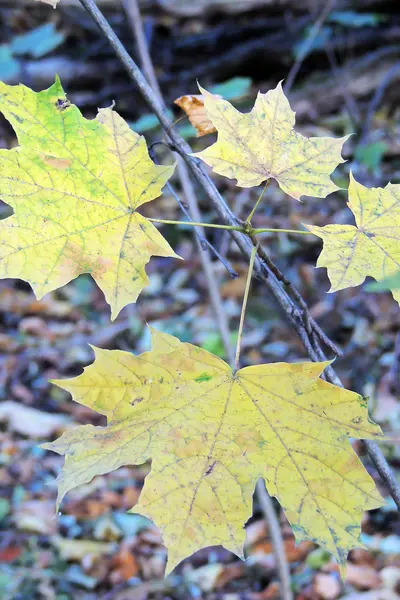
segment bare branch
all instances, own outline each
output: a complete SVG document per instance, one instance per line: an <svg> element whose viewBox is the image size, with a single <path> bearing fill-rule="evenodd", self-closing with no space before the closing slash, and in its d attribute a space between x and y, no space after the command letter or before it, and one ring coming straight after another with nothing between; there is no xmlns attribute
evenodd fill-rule
<svg viewBox="0 0 400 600"><path fill-rule="evenodd" d="M159 120L165 131L168 139L177 153L181 156L208 197L222 220L227 224L236 226L240 224L220 194L199 160L191 156L191 148L179 134L175 131L162 102L157 98L136 64L130 56L96 5L94 0L80 0L81 4L87 9L121 61L131 79L135 82L147 103ZM311 340L305 321L304 312L288 294L264 260L258 255L255 262L255 273L265 284L286 316L289 322L297 332L304 345L311 360L316 361L327 360L317 340ZM368 440L366 444L369 456L400 510L400 489L386 460L376 443ZM231 231L230 234L249 261L253 244L247 235L236 231ZM326 378L336 385L344 387L331 365L325 371ZM311 326L316 333L318 326L310 319Z"/></svg>
<svg viewBox="0 0 400 600"><path fill-rule="evenodd" d="M276 560L276 564L281 584L280 593L281 600L293 600L293 595L290 583L290 571L285 551L283 539L278 519L273 504L272 500L267 491L263 480L259 479L256 485L256 492L258 501L268 526L274 552Z"/></svg>
<svg viewBox="0 0 400 600"><path fill-rule="evenodd" d="M240 275L235 271L229 261L222 256L216 248L212 245L208 239L199 233L198 229L194 228L194 232L200 242L202 250L205 250L207 246L215 256L222 264L232 278L235 279ZM193 221L187 207L181 200L171 183L168 181L166 185L171 194L175 199L180 208L185 215L189 222L193 222ZM160 141L150 145L149 150L149 154L155 164L159 164L154 151L154 146L160 144L168 145Z"/></svg>
<svg viewBox="0 0 400 600"><path fill-rule="evenodd" d="M228 318L224 310L220 293L214 274L213 267L208 248L203 246L200 239L194 231L195 239L207 284L210 299L214 314L228 361L233 366L235 358L230 336ZM161 106L165 109L163 98L152 62L144 32L140 10L137 0L123 0L123 4L128 16L130 24L134 33L140 58L142 63L143 70L153 90L154 94ZM178 160L177 171L181 184L183 193L186 199L191 217L196 221L202 220L195 192L186 163L179 156ZM200 228L200 233L204 236L204 230Z"/></svg>
<svg viewBox="0 0 400 600"><path fill-rule="evenodd" d="M337 0L328 0L322 10L319 16L313 25L306 40L305 41L299 54L295 62L289 72L284 87L285 94L288 94L292 88L296 77L301 67L311 48L314 41L323 25L333 8Z"/></svg>
<svg viewBox="0 0 400 600"><path fill-rule="evenodd" d="M122 0L123 7L127 14L129 23L134 34L143 72L152 89L157 97L163 102L162 95L154 68L152 62L143 26L138 0Z"/></svg>

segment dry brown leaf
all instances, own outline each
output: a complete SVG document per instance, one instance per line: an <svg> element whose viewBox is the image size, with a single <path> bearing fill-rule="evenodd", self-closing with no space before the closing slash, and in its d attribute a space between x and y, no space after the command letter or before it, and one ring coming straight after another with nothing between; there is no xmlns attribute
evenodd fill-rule
<svg viewBox="0 0 400 600"><path fill-rule="evenodd" d="M307 555L315 548L314 542L307 540L303 540L299 543L296 543L296 539L292 538L284 540L285 552L288 562L296 562L304 560Z"/></svg>
<svg viewBox="0 0 400 600"><path fill-rule="evenodd" d="M210 592L214 590L216 586L217 581L222 575L224 571L224 565L217 563L205 565L186 574L185 577L185 582L189 584L195 585L199 588L204 592Z"/></svg>
<svg viewBox="0 0 400 600"><path fill-rule="evenodd" d="M237 562L229 565L224 565L222 573L218 576L215 585L215 590L223 589L227 584L236 579L243 577L246 573L246 568L243 562Z"/></svg>
<svg viewBox="0 0 400 600"><path fill-rule="evenodd" d="M25 502L18 507L14 515L14 521L17 529L19 530L48 535L54 535L58 529L53 507L53 502L41 500L32 500Z"/></svg>
<svg viewBox="0 0 400 600"><path fill-rule="evenodd" d="M58 536L53 536L52 542L59 552L61 557L65 560L80 561L89 556L94 558L98 558L103 555L110 554L116 550L116 543L108 543L104 542L80 539L69 539Z"/></svg>
<svg viewBox="0 0 400 600"><path fill-rule="evenodd" d="M360 590L365 590L374 589L378 588L381 584L381 580L379 574L375 568L365 565L356 565L350 562L347 564L346 581L352 584L356 588Z"/></svg>
<svg viewBox="0 0 400 600"><path fill-rule="evenodd" d="M246 528L246 540L245 544L247 549L256 544L266 540L268 533L266 524L264 520L260 520L250 523Z"/></svg>
<svg viewBox="0 0 400 600"><path fill-rule="evenodd" d="M341 585L339 579L332 574L318 573L315 579L315 590L318 594L321 599L326 600L334 600L340 596L341 590Z"/></svg>
<svg viewBox="0 0 400 600"><path fill-rule="evenodd" d="M70 422L69 418L63 415L49 414L39 410L25 406L13 401L6 401L1 403L0 408L0 422L4 421L8 421L8 427L19 434L32 438L37 438L48 437L57 432L61 432L65 430Z"/></svg>
<svg viewBox="0 0 400 600"><path fill-rule="evenodd" d="M174 103L180 107L187 115L191 124L197 129L197 137L201 137L211 133L216 132L216 129L208 116L207 116L204 105L205 97L201 94L197 95L184 95L176 99ZM217 97L221 98L221 96L215 95Z"/></svg>
<svg viewBox="0 0 400 600"><path fill-rule="evenodd" d="M135 556L132 553L127 547L122 547L112 559L112 571L110 576L111 582L115 585L123 581L127 581L138 574L139 570Z"/></svg>

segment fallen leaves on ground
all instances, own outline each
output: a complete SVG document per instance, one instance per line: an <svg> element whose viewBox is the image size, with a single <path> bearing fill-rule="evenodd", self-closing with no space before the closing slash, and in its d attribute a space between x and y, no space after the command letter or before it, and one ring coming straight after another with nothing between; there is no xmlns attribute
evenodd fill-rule
<svg viewBox="0 0 400 600"><path fill-rule="evenodd" d="M379 281L396 274L400 267L400 185L389 184L384 188L368 188L359 183L350 174L349 198L348 205L355 218L356 226L331 224L324 227L307 225L308 229L323 240L324 246L317 262L317 267L326 267L331 284L331 293L348 287L360 285L368 275ZM400 303L400 290L393 284L390 288L395 299Z"/></svg>
<svg viewBox="0 0 400 600"><path fill-rule="evenodd" d="M349 562L346 576L346 580L350 583L356 588L360 590L364 590L375 589L380 587L381 581L379 575L375 569L367 565L356 565Z"/></svg>
<svg viewBox="0 0 400 600"><path fill-rule="evenodd" d="M315 580L315 590L319 597L323 600L334 600L340 596L342 590L342 586L340 581L338 577L334 574L328 573L317 573Z"/></svg>
<svg viewBox="0 0 400 600"><path fill-rule="evenodd" d="M153 224L137 212L138 207L159 197L163 187L173 173L174 167L155 165L149 157L144 138L133 132L125 121L111 108L100 109L95 120L84 119L78 108L68 101L59 80L47 90L37 93L22 85L12 87L0 82L0 110L13 126L20 145L12 150L0 150L0 175L1 197L15 210L13 215L0 221L0 277L16 277L29 282L39 300L48 292L64 285L82 273L90 273L104 293L114 320L123 307L136 300L139 294L148 283L145 267L151 256L177 257L172 249Z"/></svg>
<svg viewBox="0 0 400 600"><path fill-rule="evenodd" d="M54 478L61 468L62 458L52 453L43 453L37 446L37 440L13 430L9 421L4 421L0 471L4 501L0 503L0 518L2 527L1 574L9 587L16 586L11 599L22 593L31 598L41 593L49 568L55 572L51 585L53 595L66 593L75 599L95 600L117 586L123 599L173 597L182 600L201 592L194 582L189 589L183 585L185 573L216 563L224 566L218 583L225 582L220 591L203 592L204 597L215 600L216 592L233 600L240 600L244 593L250 600L279 600L276 568L269 532L255 504L254 516L246 528L245 564L219 546L198 552L176 569L173 579L154 582L153 577L162 577L165 566L166 554L159 531L144 517L124 512L137 502L150 464L132 468L124 467L69 492L59 517L55 517L54 506L56 492ZM91 351L86 343L107 344L111 347L143 349L147 344L147 333L133 334L129 328L122 330L109 325L108 309L99 290L88 277L82 277L38 303L27 286L17 281L0 281L0 317L5 325L0 356L2 398L36 410L59 416L68 415L74 422L100 424L102 417L88 408L70 401L68 394L48 384L48 378L76 375L90 361ZM352 563L371 566L381 575L381 589L356 594L378 593L385 599L388 585L395 585L385 570L397 563L400 550L395 509L386 506L364 515L362 541L369 550L352 551L349 559ZM315 600L315 574L325 569L338 579L333 561L307 540L296 545L289 526L281 513L284 542L296 595L302 600ZM42 503L46 511L39 511L38 529L41 518L53 524L61 538L116 543L116 551L93 559L89 554L80 559L61 559L46 526L39 534L17 524L16 514L32 515L30 501ZM379 360L381 374L386 371L399 311L388 297L365 294L363 310L375 310L375 302L379 302L379 319L370 321L368 336L374 335L370 350ZM258 359L283 360L301 356L301 350L292 334L284 328L280 319L269 313L266 343L257 343ZM360 305L353 289L328 298L335 302L330 306L329 321L338 310L349 328L356 326L360 319ZM198 306L199 313L194 322L196 328L189 339L200 343L205 331L212 330L213 322L202 299ZM196 261L189 260L184 263L173 261L172 266L177 276L184 270L196 272ZM366 354L364 345L360 355L351 355L348 372L357 377L356 367ZM173 323L169 316L170 299L166 294L159 303L167 326ZM144 318L154 310L154 299L151 295L148 302L142 304ZM249 339L249 350L244 346L242 355L245 361L251 362L254 345ZM193 307L188 301L180 318L192 313ZM255 299L265 311L265 300L255 291ZM343 595L347 596L355 589L346 582ZM47 324L44 332L41 323L31 320L38 315ZM20 387L30 392L29 398L21 395ZM235 576L236 568L245 570L242 577ZM313 277L324 277L321 271L313 270ZM168 272L162 272L166 282L172 280ZM183 285L181 276L175 291ZM397 592L390 591L392 600Z"/></svg>
<svg viewBox="0 0 400 600"><path fill-rule="evenodd" d="M276 88L264 94L259 92L253 108L250 113L244 114L238 111L228 102L215 96L199 86L201 92L205 99L204 103L207 115L218 132L218 139L216 143L195 155L208 164L218 174L237 179L237 185L243 187L254 187L271 178L276 179L282 190L295 199L300 199L303 195L323 198L339 188L331 181L330 175L339 163L344 162L341 156L342 147L348 136L342 138L320 137L307 138L294 131L295 116L279 82Z"/></svg>
<svg viewBox="0 0 400 600"><path fill-rule="evenodd" d="M114 552L116 548L115 543L107 543L98 541L71 539L63 538L60 536L53 536L52 542L57 549L61 557L67 560L81 560L86 557L97 558L105 554L110 554Z"/></svg>
<svg viewBox="0 0 400 600"><path fill-rule="evenodd" d="M31 438L44 438L65 430L70 423L70 419L66 416L58 414L49 414L10 400L0 403L0 422L8 422L9 429Z"/></svg>
<svg viewBox="0 0 400 600"><path fill-rule="evenodd" d="M66 462L58 481L59 503L68 491L122 465L143 463L151 458L152 466L138 503L133 510L153 520L160 529L169 552L168 572L189 555L204 547L219 544L242 557L245 532L243 528L252 511L252 496L258 477L264 477L270 493L278 498L294 530L297 540L309 538L334 554L344 571L348 551L359 544L360 521L363 510L381 506L381 498L348 441L349 436L367 438L381 437L379 427L368 420L366 403L358 394L335 387L319 378L327 363L270 364L247 367L234 374L225 362L205 350L185 343L170 335L152 329L153 349L136 357L130 353L95 349L96 361L75 379L54 382L71 393L76 401L106 416L110 424L106 428L87 425L65 433L57 440L42 447L66 455Z"/></svg>
<svg viewBox="0 0 400 600"><path fill-rule="evenodd" d="M51 502L41 499L36 500L32 500L22 503L15 512L14 517L14 522L18 530L33 532L44 535L52 535L56 533L57 529L56 516L51 506Z"/></svg>

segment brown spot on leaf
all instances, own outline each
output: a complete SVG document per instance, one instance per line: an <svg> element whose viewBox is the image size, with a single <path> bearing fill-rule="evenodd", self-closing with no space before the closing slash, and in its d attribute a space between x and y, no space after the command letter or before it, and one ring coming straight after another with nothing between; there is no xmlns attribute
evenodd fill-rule
<svg viewBox="0 0 400 600"><path fill-rule="evenodd" d="M64 251L63 268L67 269L71 272L71 276L75 276L82 273L89 273L95 278L100 278L114 267L112 260L100 255L93 255L83 252L81 246L69 240Z"/></svg>
<svg viewBox="0 0 400 600"><path fill-rule="evenodd" d="M44 162L50 166L55 168L58 169L63 170L67 169L71 166L72 162L72 160L68 159L62 159L54 157L50 157L48 156L44 158Z"/></svg>
<svg viewBox="0 0 400 600"><path fill-rule="evenodd" d="M205 476L210 475L212 472L214 468L217 461L214 461L208 468L206 472L205 471Z"/></svg>
<svg viewBox="0 0 400 600"><path fill-rule="evenodd" d="M143 401L145 399L142 397L138 397L136 398L129 402L133 406Z"/></svg>
<svg viewBox="0 0 400 600"><path fill-rule="evenodd" d="M60 112L68 108L72 104L65 98L57 99L55 104L57 108Z"/></svg>

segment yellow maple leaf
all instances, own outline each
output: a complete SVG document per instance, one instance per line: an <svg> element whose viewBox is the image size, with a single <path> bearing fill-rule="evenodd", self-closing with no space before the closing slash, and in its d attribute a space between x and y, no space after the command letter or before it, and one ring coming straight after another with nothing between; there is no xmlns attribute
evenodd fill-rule
<svg viewBox="0 0 400 600"><path fill-rule="evenodd" d="M265 478L269 493L277 497L291 523L297 539L309 538L332 552L343 567L350 548L359 545L360 521L363 510L379 507L382 502L373 482L351 447L348 437L374 438L381 435L379 427L368 419L366 403L358 394L334 386L318 378L327 363L270 364L247 367L234 373L226 363L209 352L178 340L170 335L152 330L153 349L137 357L124 351L95 349L96 360L78 378L53 382L72 393L75 400L108 417L108 427L81 426L65 433L57 440L43 447L67 456L58 483L58 502L74 487L88 482L96 475L107 473L123 465L139 464L151 459L152 465L137 505L132 510L153 520L160 529L169 552L168 571L187 556L205 546L220 544L243 558L244 526L252 511L252 495L258 478Z"/></svg>
<svg viewBox="0 0 400 600"><path fill-rule="evenodd" d="M307 138L294 131L295 116L279 82L276 88L264 94L259 92L253 108L250 113L244 114L235 109L230 103L208 92L199 86L201 92L205 98L205 108L208 116L218 132L218 140L212 146L194 155L200 158L218 174L237 179L237 185L243 187L255 186L272 177L277 180L282 190L295 199L300 199L302 195L324 197L339 188L331 181L330 175L337 165L345 161L341 157L342 146L349 136L336 139L329 137L317 137Z"/></svg>
<svg viewBox="0 0 400 600"><path fill-rule="evenodd" d="M124 120L110 108L99 110L96 120L85 119L77 108L68 101L58 79L48 90L36 93L24 86L9 86L0 82L0 110L13 126L20 145L12 150L0 150L0 197L14 209L14 215L0 222L0 277L15 277L28 281L39 299L48 292L64 285L82 273L90 273L103 291L114 319L123 307L136 300L140 292L149 282L144 268L152 255L169 257L177 256L155 226L136 211L139 207L160 195L162 188L173 173L174 166L157 166L150 160L144 138L132 131Z"/></svg>
<svg viewBox="0 0 400 600"><path fill-rule="evenodd" d="M317 262L317 267L326 267L331 284L330 292L334 292L345 288L360 285L368 275L379 281L396 273L400 267L400 185L389 184L384 188L366 188L355 180L350 173L349 198L348 205L355 217L356 225L338 225L332 224L322 227L306 225L309 230L323 240L324 246ZM391 288L394 297L400 304L400 292L393 284Z"/></svg>

